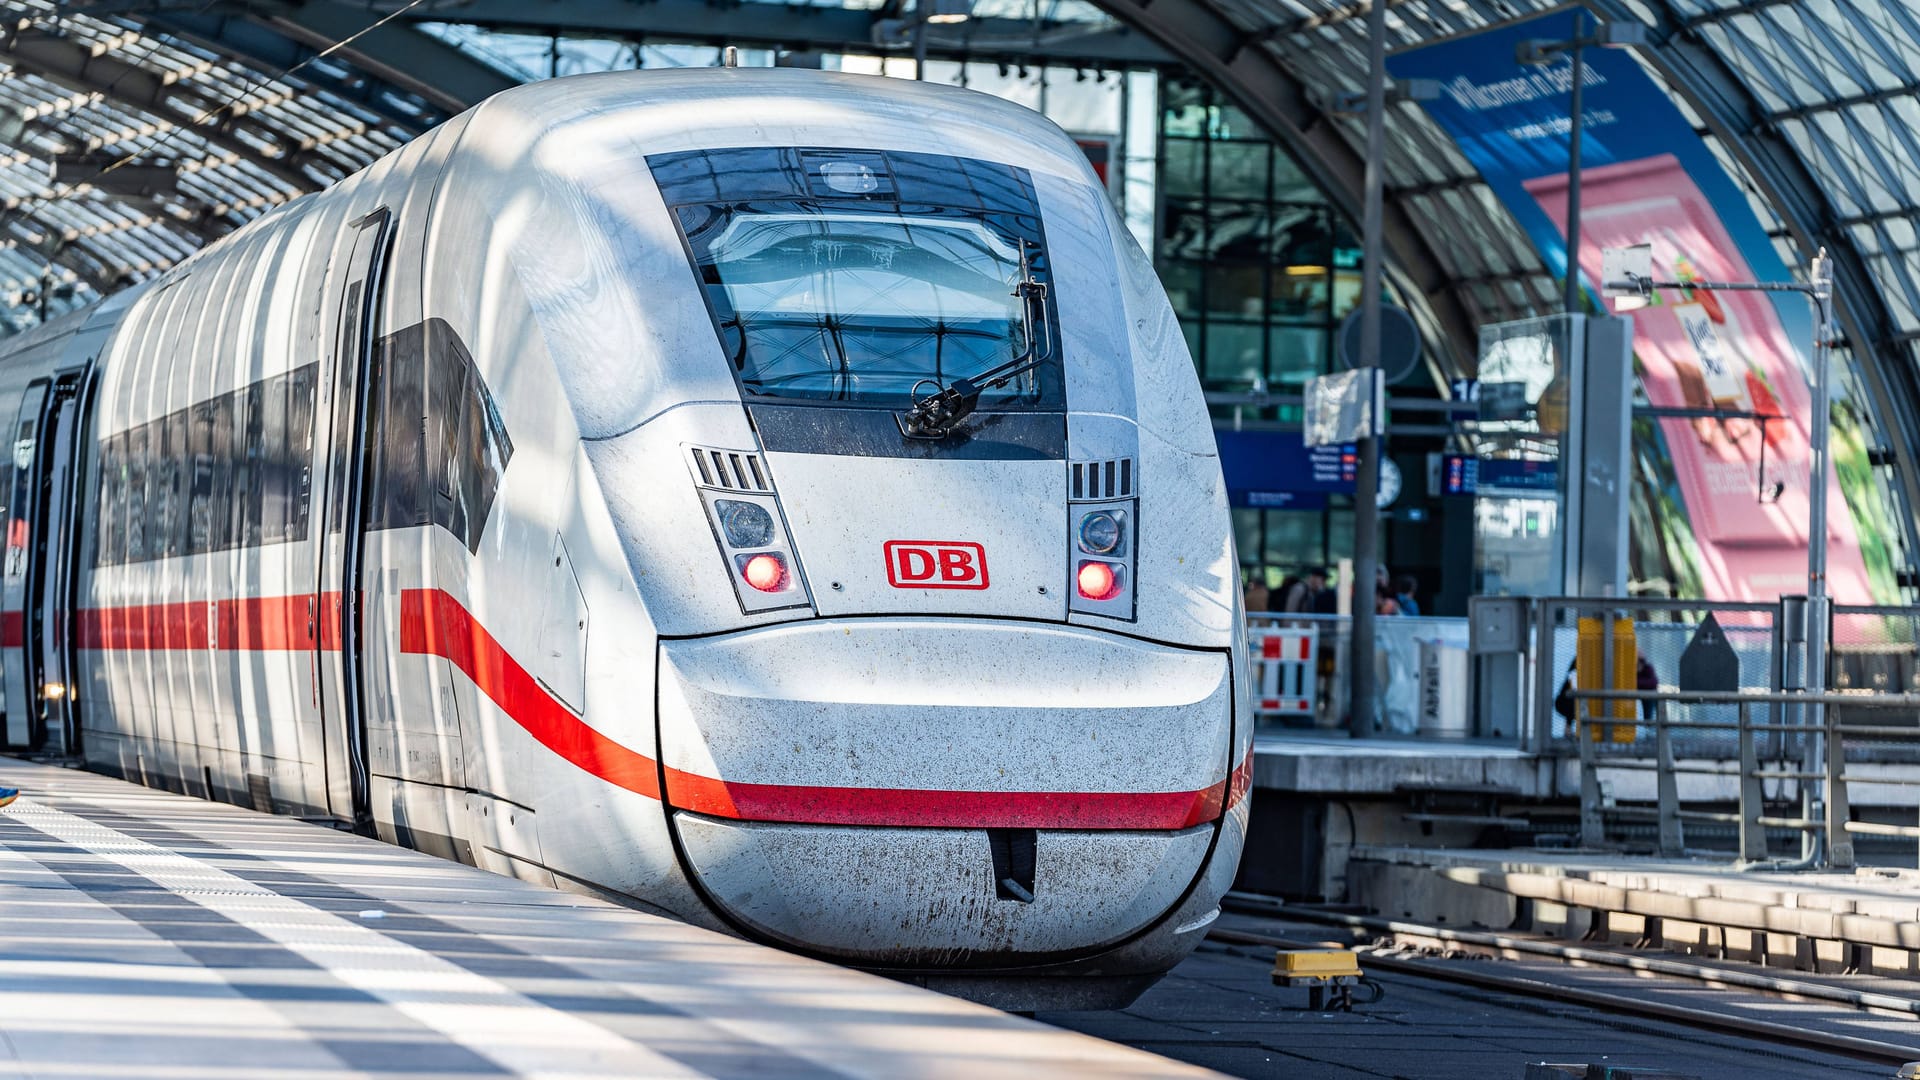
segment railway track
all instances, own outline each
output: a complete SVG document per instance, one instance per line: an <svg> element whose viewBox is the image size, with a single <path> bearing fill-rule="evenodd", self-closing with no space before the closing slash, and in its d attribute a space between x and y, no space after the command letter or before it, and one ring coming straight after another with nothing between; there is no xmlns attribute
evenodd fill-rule
<svg viewBox="0 0 1920 1080"><path fill-rule="evenodd" d="M1698 1008L1584 986L1572 986L1498 964L1464 964L1455 959L1403 955L1395 950L1406 948L1443 950L1451 954L1506 959L1557 960L1569 966L1624 968L1645 975L1692 980L1715 988L1749 991L1858 1010L1897 1019L1920 1020L1920 999L1709 965L1497 932L1464 930L1298 907L1256 894L1230 893L1222 905L1227 912L1263 920L1269 927L1215 926L1208 938L1225 944L1276 948L1342 947L1360 953L1363 967L1581 1005L1609 1012L1661 1020L1897 1065L1920 1060L1920 1037L1901 1034L1902 1042L1812 1029L1712 1009ZM1319 925L1371 936L1371 941L1308 939Z"/></svg>

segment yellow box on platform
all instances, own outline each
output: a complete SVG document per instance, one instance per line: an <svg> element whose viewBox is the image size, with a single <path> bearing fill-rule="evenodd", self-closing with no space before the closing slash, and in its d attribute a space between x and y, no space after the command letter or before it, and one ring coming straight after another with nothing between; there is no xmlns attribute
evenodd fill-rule
<svg viewBox="0 0 1920 1080"><path fill-rule="evenodd" d="M1582 690L1597 690L1603 687L1602 671L1607 659L1602 618L1581 616L1578 620L1575 672L1575 686ZM1612 674L1609 689L1632 690L1637 688L1638 651L1633 622L1628 618L1614 618L1612 630ZM1601 701L1586 699L1581 701L1580 716L1595 719L1633 720L1637 718L1638 702L1630 700ZM1632 743L1636 737L1636 724L1611 724L1608 738L1615 743ZM1588 723L1588 739L1601 742L1601 723Z"/></svg>
<svg viewBox="0 0 1920 1080"><path fill-rule="evenodd" d="M1329 980L1340 978L1359 978L1362 974L1354 954L1346 950L1331 949L1327 950L1277 950L1273 974L1276 980L1283 979L1291 981L1312 979Z"/></svg>

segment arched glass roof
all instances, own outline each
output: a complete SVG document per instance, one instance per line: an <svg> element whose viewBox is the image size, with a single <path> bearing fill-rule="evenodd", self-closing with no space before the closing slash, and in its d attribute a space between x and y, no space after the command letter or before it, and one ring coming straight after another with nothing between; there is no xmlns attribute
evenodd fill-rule
<svg viewBox="0 0 1920 1080"><path fill-rule="evenodd" d="M258 3L254 0L9 0L0 72L0 298L28 296L48 273L62 285L51 306L78 303L151 274L264 208L341 177L465 105L514 81L578 65L634 66L668 41L821 48L828 42L903 52L904 41L882 41L878 21L899 18L914 0L812 0L808 3L628 0L528 5L507 0ZM1640 20L1653 30L1641 60L1692 117L1797 266L1820 244L1840 254L1846 332L1862 363L1862 383L1907 445L1920 445L1920 386L1909 351L1920 332L1920 236L1920 3L1897 0L1588 0L1596 18ZM1337 203L1357 209L1361 119L1333 111L1332 100L1364 86L1366 3L1331 0L977 0L974 21L930 34L933 49L985 58L1040 49L1118 66L1179 60L1226 91L1310 165ZM1448 137L1414 104L1394 106L1389 123L1390 240L1402 287L1453 361L1468 363L1473 325L1553 310L1559 293L1550 268ZM1389 49L1409 48L1567 7L1549 0L1388 0ZM558 46L567 34L603 39Z"/></svg>
<svg viewBox="0 0 1920 1080"><path fill-rule="evenodd" d="M0 69L0 299L12 300L14 325L76 306L155 274L264 209L343 178L411 138L415 129L330 89L328 80L350 77L349 66L321 58L290 74L227 56L179 34L150 31L129 19L89 14L50 0L9 0ZM419 128L445 114L421 109Z"/></svg>

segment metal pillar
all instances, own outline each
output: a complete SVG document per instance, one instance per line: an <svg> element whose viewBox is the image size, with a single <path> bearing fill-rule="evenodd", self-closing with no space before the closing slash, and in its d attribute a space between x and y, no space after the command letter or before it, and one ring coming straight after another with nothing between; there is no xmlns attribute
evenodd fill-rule
<svg viewBox="0 0 1920 1080"><path fill-rule="evenodd" d="M1805 600L1805 659L1802 674L1808 698L1803 716L1812 748L1806 773L1840 775L1844 763L1832 759L1838 744L1829 739L1828 711L1819 697L1827 690L1827 671L1832 612L1826 588L1828 531L1827 522L1830 416L1830 363L1833 333L1833 262L1823 247L1812 261L1806 283L1658 281L1650 275L1650 260L1639 270L1627 269L1625 281L1602 283L1609 295L1636 295L1645 304L1659 288L1805 293L1815 305L1813 352L1813 398L1810 431L1808 542L1808 588ZM1829 856L1833 867L1851 866L1852 846L1844 831L1828 830ZM1829 820L1835 819L1832 804L1835 792L1827 790ZM1645 246L1623 249L1628 256L1639 250L1647 261ZM1781 618L1792 615L1783 596ZM1842 825L1847 815L1843 804L1837 818Z"/></svg>
<svg viewBox="0 0 1920 1080"><path fill-rule="evenodd" d="M1808 571L1805 684L1813 701L1808 704L1807 724L1820 733L1817 753L1824 758L1829 779L1825 791L1829 824L1827 835L1829 865L1841 869L1852 865L1852 844L1848 834L1834 823L1836 810L1842 827L1847 815L1845 793L1835 779L1842 770L1842 747L1838 740L1830 737L1827 707L1816 699L1826 691L1831 614L1826 586L1830 409L1829 376L1831 341L1833 264L1823 248L1810 267L1808 292L1814 303L1816 323L1813 346L1814 382L1810 437Z"/></svg>
<svg viewBox="0 0 1920 1080"><path fill-rule="evenodd" d="M1354 738L1371 735L1375 721L1375 585L1377 576L1379 439L1371 436L1358 439L1354 517L1352 612L1348 730ZM1383 225L1386 0L1372 0L1368 15L1369 74L1367 91L1365 168L1363 185L1361 330L1360 365L1363 371L1376 366L1379 352ZM1376 429L1385 418L1374 417Z"/></svg>
<svg viewBox="0 0 1920 1080"><path fill-rule="evenodd" d="M1576 14L1571 56L1572 81L1567 204L1567 262L1564 289L1564 312L1570 316L1582 312L1579 253L1581 241L1581 172L1582 166L1584 51L1587 20L1584 11Z"/></svg>
<svg viewBox="0 0 1920 1080"><path fill-rule="evenodd" d="M1760 822L1765 812L1764 791L1760 773L1760 757L1752 724L1751 704L1742 701L1737 707L1739 759L1741 772L1738 793L1738 805L1740 820L1738 839L1740 858L1743 862L1754 863L1764 861L1768 856L1765 828Z"/></svg>

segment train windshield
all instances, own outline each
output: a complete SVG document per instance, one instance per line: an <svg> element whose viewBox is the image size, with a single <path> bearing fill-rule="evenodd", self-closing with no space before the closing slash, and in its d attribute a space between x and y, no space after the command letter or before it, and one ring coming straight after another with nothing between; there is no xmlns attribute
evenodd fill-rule
<svg viewBox="0 0 1920 1080"><path fill-rule="evenodd" d="M895 407L947 383L1027 354L1036 336L1052 339L1035 321L1054 318L1047 306L1024 303L1018 290L1023 279L1045 280L1045 253L1030 181L1023 172L1003 165L933 155L753 148L655 156L649 160L682 229L723 345L744 391L755 398ZM1044 365L982 395L982 409L1057 408L1060 395L1057 365Z"/></svg>

